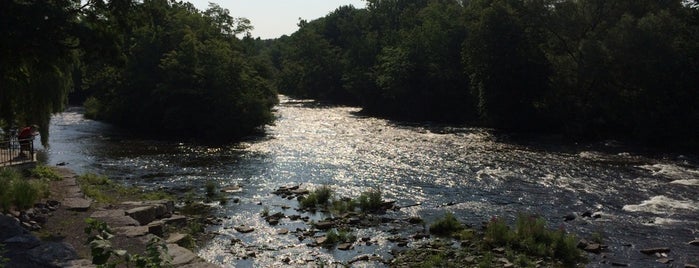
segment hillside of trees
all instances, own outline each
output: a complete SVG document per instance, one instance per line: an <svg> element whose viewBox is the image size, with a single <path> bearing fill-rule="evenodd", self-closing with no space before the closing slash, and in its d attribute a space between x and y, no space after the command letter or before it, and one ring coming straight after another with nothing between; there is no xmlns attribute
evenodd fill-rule
<svg viewBox="0 0 699 268"><path fill-rule="evenodd" d="M366 0L366 7L343 6L314 21L300 20L298 32L272 40L252 39L249 34L252 23L215 4L203 11L186 2L169 0L147 0L143 1L67 0L28 1L13 0L0 2L0 59L0 127L35 123L41 125L42 137L47 137L50 114L61 111L69 95L85 104L88 116L152 135L187 137L208 140L234 140L252 133L273 120L272 107L278 102L277 93L361 106L369 114L404 120L439 122L491 127L508 131L556 133L575 138L598 139L613 138L654 145L699 146L699 1L679 0Z"/></svg>
<svg viewBox="0 0 699 268"><path fill-rule="evenodd" d="M296 96L324 99L361 105L370 114L410 120L467 123L515 131L558 133L572 137L589 139L616 138L652 145L676 144L698 146L699 131L699 1L667 0L663 1L629 0L608 1L596 0L367 0L367 7L362 9L344 6L317 20L300 22L298 31L290 36L280 38L270 48L269 54L278 70L277 87L280 92Z"/></svg>
<svg viewBox="0 0 699 268"><path fill-rule="evenodd" d="M253 27L248 20L231 16L227 10L213 4L205 11L197 10L191 3L163 0L131 1L71 0L27 1L11 0L0 3L2 65L1 76L3 89L0 95L0 124L4 127L35 123L41 124L42 138L47 139L49 119L52 113L62 111L70 91L84 102L89 117L109 122L151 136L172 136L214 141L235 140L255 132L262 126L274 120L271 109L278 101L269 69L271 65L259 61L246 51L246 42L252 42L247 33Z"/></svg>

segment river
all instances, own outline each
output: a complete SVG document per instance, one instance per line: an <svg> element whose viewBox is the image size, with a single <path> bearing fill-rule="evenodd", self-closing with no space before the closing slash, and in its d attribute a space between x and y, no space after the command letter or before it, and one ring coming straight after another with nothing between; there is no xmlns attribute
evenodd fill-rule
<svg viewBox="0 0 699 268"><path fill-rule="evenodd" d="M242 191L228 194L240 201L214 205L222 223L208 228L217 236L197 253L205 259L226 266L273 266L319 260L326 263L345 263L358 255L373 253L389 260L396 245L387 240L389 231L378 228L357 231L357 237L372 237L372 245L356 245L351 252L308 247L292 235L276 235L277 228L303 229L304 223L286 219L277 226L270 226L259 215L266 206L270 212L294 213L283 208L293 202L273 195L273 190L286 185L300 185L308 189L329 184L338 196L355 197L369 189L381 189L384 198L406 208L389 213L395 217L419 216L429 223L451 211L463 222L476 226L496 215L512 221L519 211L543 216L553 228L564 228L585 238L600 233L609 247L604 259L599 255L590 255L589 267L606 267L612 259L636 267L668 267L657 262L658 257L639 254L640 248L671 247L667 257L681 268L686 262L699 264L699 247L686 244L699 236L699 160L694 156L674 155L650 156L622 150L613 143L590 146L536 142L509 142L487 129L421 124L410 124L362 116L358 108L326 105L308 100L296 100L281 96L275 124L267 127L265 136L226 146L212 146L181 142L168 142L138 139L110 125L83 118L81 109L72 108L51 118L50 148L43 153L44 162L51 165L62 163L79 173L100 173L125 184L145 187L203 191L206 182L211 181L222 187L238 185ZM242 224L255 227L253 234L240 234L230 227ZM252 246L259 252L253 258L240 258ZM600 218L581 217L587 211L596 213ZM577 214L576 220L564 221L564 215ZM242 243L230 244L234 238Z"/></svg>

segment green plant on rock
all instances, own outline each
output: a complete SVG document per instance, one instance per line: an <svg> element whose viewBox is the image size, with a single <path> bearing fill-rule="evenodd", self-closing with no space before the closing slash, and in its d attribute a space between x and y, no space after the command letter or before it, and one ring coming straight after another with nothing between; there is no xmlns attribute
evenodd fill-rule
<svg viewBox="0 0 699 268"><path fill-rule="evenodd" d="M373 189L368 191L361 194L358 202L361 210L367 212L373 211L377 211L381 209L383 203L382 196L382 192L378 189Z"/></svg>
<svg viewBox="0 0 699 268"><path fill-rule="evenodd" d="M61 180L61 177L57 174L53 168L43 165L37 165L37 166L30 170L31 177L32 176L41 179L46 179L50 180L55 181Z"/></svg>
<svg viewBox="0 0 699 268"><path fill-rule="evenodd" d="M214 181L213 181L210 180L205 183L205 194L207 202L211 201L212 200L218 195L217 190L218 187Z"/></svg>
<svg viewBox="0 0 699 268"><path fill-rule="evenodd" d="M446 212L444 217L431 224L429 229L430 233L440 236L450 236L453 234L458 233L465 230L465 226L460 223L451 212Z"/></svg>
<svg viewBox="0 0 699 268"><path fill-rule="evenodd" d="M340 243L351 243L355 241L356 241L356 237L352 233L347 230L341 229L342 230L332 229L326 233L326 239L324 243L324 245L334 245Z"/></svg>
<svg viewBox="0 0 699 268"><path fill-rule="evenodd" d="M334 192L329 186L324 185L307 194L309 195L302 197L298 199L300 207L303 209L314 209L318 207L326 207L331 199Z"/></svg>
<svg viewBox="0 0 699 268"><path fill-rule="evenodd" d="M147 245L145 255L143 256L136 254L130 254L125 250L114 249L110 241L114 236L108 225L104 222L89 218L85 219L87 226L84 231L88 235L88 239L86 243L90 248L92 259L92 263L100 267L117 267L124 263L127 267L131 267L132 263L135 267L142 268L152 268L165 267L169 266L169 261L161 256L168 256L166 246L160 238L154 238L149 241ZM118 259L110 261L114 256Z"/></svg>
<svg viewBox="0 0 699 268"><path fill-rule="evenodd" d="M561 261L565 265L573 265L577 263L586 261L581 250L577 248L577 240L575 236L567 234L563 229L553 230L546 229L546 224L543 218L520 214L517 219L515 229L510 229L503 219L493 218L487 225L484 236L484 244L488 247L506 247L531 256L546 257Z"/></svg>

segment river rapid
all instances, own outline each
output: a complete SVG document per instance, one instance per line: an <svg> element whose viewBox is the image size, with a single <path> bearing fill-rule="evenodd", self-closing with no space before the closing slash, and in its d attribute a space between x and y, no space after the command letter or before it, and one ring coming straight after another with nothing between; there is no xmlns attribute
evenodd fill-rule
<svg viewBox="0 0 699 268"><path fill-rule="evenodd" d="M647 256L638 251L643 248L668 247L672 250L666 255L676 267L683 267L685 263L699 264L699 247L687 244L699 236L699 161L695 156L673 155L651 156L624 150L612 143L589 146L531 141L511 142L487 129L423 124L411 124L361 116L358 108L325 105L309 100L297 100L281 96L281 103L276 107L277 121L265 130L266 135L228 146L213 146L181 142L165 142L137 138L109 125L84 118L80 109L73 108L51 118L50 147L42 156L48 165L63 164L79 173L99 173L125 184L153 188L162 188L183 192L191 188L203 194L205 182L212 181L221 187L240 186L240 191L228 193L228 197L240 202L212 203L221 222L207 229L218 235L197 254L211 262L232 267L346 263L361 254L374 254L388 260L398 246L387 239L397 232L411 232L398 226L390 229L372 228L357 230L356 237L371 237L371 245L357 243L350 252L308 246L293 235L277 235L278 228L296 229L308 227L303 222L283 219L278 226L271 226L259 215L263 209L293 215L296 201L277 197L271 193L281 186L296 185L311 189L324 185L330 185L338 196L355 197L371 189L381 189L384 199L393 200L403 209L387 212L395 218L420 216L429 224L449 210L462 222L475 226L494 217L506 217L511 223L520 211L544 216L551 228L563 228L584 238L601 235L609 247L604 256L591 254L588 267L607 267L611 260L628 264L632 267L669 267L658 262L659 256ZM232 227L244 224L255 228L255 233L239 234ZM384 266L379 262L364 262L363 266ZM581 217L588 210L600 218ZM564 221L565 215L576 215L573 221ZM255 249L254 257L248 254L251 248Z"/></svg>

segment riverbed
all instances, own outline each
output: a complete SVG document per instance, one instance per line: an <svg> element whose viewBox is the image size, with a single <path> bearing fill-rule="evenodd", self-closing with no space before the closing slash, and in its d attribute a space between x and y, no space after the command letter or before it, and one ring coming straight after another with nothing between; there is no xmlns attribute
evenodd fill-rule
<svg viewBox="0 0 699 268"><path fill-rule="evenodd" d="M670 247L667 257L680 267L687 263L699 264L699 247L687 244L699 236L699 161L696 156L675 154L643 154L611 142L582 145L553 141L512 139L488 129L399 122L363 116L359 108L329 105L309 100L297 100L281 96L281 104L275 107L277 118L274 124L265 128L265 134L239 143L222 146L203 145L184 141L158 141L137 137L107 124L83 118L81 108L72 108L51 118L50 148L41 155L46 163L65 165L79 173L100 173L125 184L184 192L191 189L202 193L207 182L213 182L220 187L239 186L240 190L226 194L240 202L212 203L221 222L208 229L218 235L198 253L203 258L224 266L259 266L292 265L319 261L328 264L346 263L361 254L375 254L387 260L398 246L388 240L394 230L375 228L356 231L357 237L372 237L372 245L358 244L349 252L309 246L292 235L277 235L278 228L293 230L307 226L302 222L285 219L277 226L271 226L259 215L263 210L293 214L294 201L275 196L272 192L282 186L297 185L307 189L328 185L341 197L356 197L369 190L380 189L384 198L403 208L389 213L393 218L420 217L429 223L451 211L462 221L476 227L493 217L504 217L511 221L521 212L542 215L553 228L563 228L581 237L602 236L608 247L605 257L636 267L668 267L656 261L662 256L646 256L638 251L644 247ZM606 267L602 256L592 254L588 267ZM231 227L241 225L255 227L255 232L243 235ZM242 257L251 247L257 251L255 255ZM593 213L598 217L582 217L585 212ZM366 266L384 266L379 261ZM574 220L564 221L566 216L575 216Z"/></svg>

